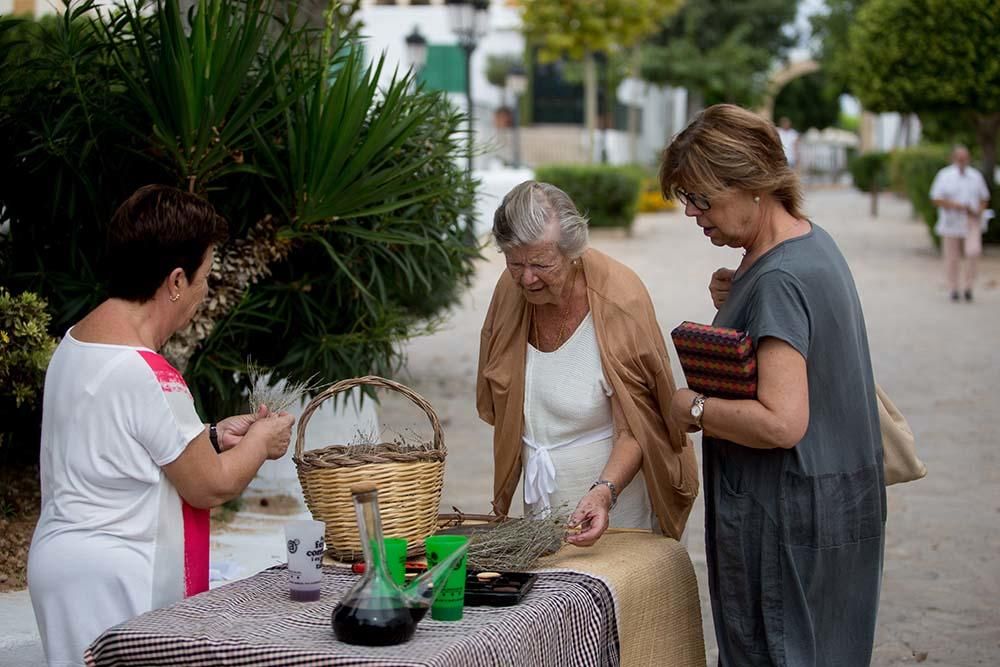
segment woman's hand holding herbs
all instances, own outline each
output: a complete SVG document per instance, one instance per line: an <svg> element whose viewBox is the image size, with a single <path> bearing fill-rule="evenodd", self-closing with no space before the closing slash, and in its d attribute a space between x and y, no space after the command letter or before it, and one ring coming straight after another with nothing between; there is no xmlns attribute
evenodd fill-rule
<svg viewBox="0 0 1000 667"><path fill-rule="evenodd" d="M262 405L258 411L258 417L247 428L247 434L263 440L266 448L266 457L270 460L281 458L286 452L290 442L292 425L294 425L294 416L286 412L268 413L266 407Z"/></svg>
<svg viewBox="0 0 1000 667"><path fill-rule="evenodd" d="M252 424L259 419L267 417L269 412L265 405L261 405L256 414L241 414L225 418L217 423L220 451L225 451L238 445Z"/></svg>
<svg viewBox="0 0 1000 667"><path fill-rule="evenodd" d="M571 534L566 538L567 542L577 546L585 547L594 545L608 527L611 501L611 491L606 485L597 485L582 498L570 519L570 528L579 528L580 532L576 534Z"/></svg>

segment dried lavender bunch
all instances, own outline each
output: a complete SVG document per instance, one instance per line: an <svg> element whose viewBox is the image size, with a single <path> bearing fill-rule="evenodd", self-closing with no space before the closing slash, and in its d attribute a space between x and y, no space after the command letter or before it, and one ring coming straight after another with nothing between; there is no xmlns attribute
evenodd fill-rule
<svg viewBox="0 0 1000 667"><path fill-rule="evenodd" d="M246 369L250 382L250 388L248 400L252 414L256 412L262 404L271 412L281 412L300 404L305 396L310 392L323 388L323 384L315 382L315 375L302 382L295 382L285 379L280 379L272 383L272 378L270 372L256 365L252 360L248 359Z"/></svg>
<svg viewBox="0 0 1000 667"><path fill-rule="evenodd" d="M489 530L473 533L470 537L467 559L469 570L517 571L531 569L540 558L559 549L565 537L569 514L568 507L561 506L554 509L545 517L533 515L520 519L510 519Z"/></svg>
<svg viewBox="0 0 1000 667"><path fill-rule="evenodd" d="M390 429L383 429L381 435L372 423L365 427L356 429L350 445L356 452L366 454L374 454L381 449L390 448L397 452L429 450L433 448L433 443L426 440L410 428L405 435ZM387 432L394 434L390 441L386 439Z"/></svg>

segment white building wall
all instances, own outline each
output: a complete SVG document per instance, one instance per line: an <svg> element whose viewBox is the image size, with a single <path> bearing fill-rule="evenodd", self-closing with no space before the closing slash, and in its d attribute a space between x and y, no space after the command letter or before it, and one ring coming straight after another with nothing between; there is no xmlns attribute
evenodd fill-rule
<svg viewBox="0 0 1000 667"><path fill-rule="evenodd" d="M913 114L909 115L909 126L908 135L904 123L904 115L894 113L881 113L876 115L873 128L874 134L874 150L885 152L898 148L916 145L920 141L921 131L919 118Z"/></svg>

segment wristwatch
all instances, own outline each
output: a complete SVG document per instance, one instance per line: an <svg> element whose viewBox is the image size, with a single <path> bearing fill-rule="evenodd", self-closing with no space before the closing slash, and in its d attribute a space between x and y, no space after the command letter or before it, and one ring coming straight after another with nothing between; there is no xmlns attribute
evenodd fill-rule
<svg viewBox="0 0 1000 667"><path fill-rule="evenodd" d="M606 486L610 491L611 495L611 503L609 507L609 511L614 508L617 502L618 494L615 484L609 480L601 479L592 484L589 490L593 490L596 486L602 485Z"/></svg>
<svg viewBox="0 0 1000 667"><path fill-rule="evenodd" d="M699 394L694 397L690 410L690 413L696 424L699 429L702 429L702 420L706 398L704 395Z"/></svg>

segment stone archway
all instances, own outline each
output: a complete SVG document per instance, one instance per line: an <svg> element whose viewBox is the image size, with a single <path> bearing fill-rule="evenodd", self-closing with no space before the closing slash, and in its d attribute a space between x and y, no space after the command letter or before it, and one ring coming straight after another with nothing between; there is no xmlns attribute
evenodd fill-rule
<svg viewBox="0 0 1000 667"><path fill-rule="evenodd" d="M810 59L791 63L772 74L769 80L763 103L758 109L758 113L766 119L773 122L774 106L777 95L785 85L796 78L818 71L821 67L819 63Z"/></svg>

